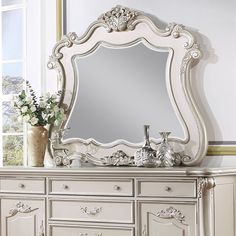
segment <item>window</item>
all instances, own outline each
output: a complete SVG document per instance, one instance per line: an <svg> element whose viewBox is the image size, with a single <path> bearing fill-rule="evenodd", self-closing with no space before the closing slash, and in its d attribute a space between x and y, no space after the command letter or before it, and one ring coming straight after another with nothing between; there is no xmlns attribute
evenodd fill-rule
<svg viewBox="0 0 236 236"><path fill-rule="evenodd" d="M18 94L25 86L26 56L26 4L24 0L1 0L1 43L2 47L1 54L1 69L2 79L1 83L0 104L1 111L0 120L2 124L1 128L0 143L2 150L0 153L0 166L17 165L22 165L26 163L26 142L24 134L25 128L23 124L17 121L17 116L11 102L14 95Z"/></svg>
<svg viewBox="0 0 236 236"><path fill-rule="evenodd" d="M0 123L2 123L0 130L0 166L17 165L27 165L27 135L24 135L26 131L26 125L17 121L17 115L12 105L12 98L16 95L20 93L22 89L25 89L25 81L28 79L39 97L43 92L55 92L56 88L56 79L55 72L47 70L47 64L48 58L56 41L56 1L40 0L0 0L0 42L1 46L0 55L0 71L2 78L0 85Z"/></svg>

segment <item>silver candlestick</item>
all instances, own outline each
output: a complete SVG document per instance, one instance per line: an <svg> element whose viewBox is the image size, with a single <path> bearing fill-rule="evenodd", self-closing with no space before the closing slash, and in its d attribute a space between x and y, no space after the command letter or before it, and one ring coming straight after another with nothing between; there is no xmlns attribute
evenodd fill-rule
<svg viewBox="0 0 236 236"><path fill-rule="evenodd" d="M137 150L134 156L135 165L139 167L155 167L156 165L156 151L151 147L149 137L149 130L150 126L148 125L144 125L144 127L145 141L143 146L141 149Z"/></svg>

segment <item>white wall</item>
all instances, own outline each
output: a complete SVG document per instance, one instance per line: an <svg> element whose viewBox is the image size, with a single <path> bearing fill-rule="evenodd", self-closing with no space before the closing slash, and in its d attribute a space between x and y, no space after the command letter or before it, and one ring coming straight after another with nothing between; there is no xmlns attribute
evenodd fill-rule
<svg viewBox="0 0 236 236"><path fill-rule="evenodd" d="M166 23L171 22L181 23L194 33L200 45L204 55L201 61L193 70L193 74L192 78L193 82L194 92L199 104L202 108L208 131L208 136L210 141L236 141L236 46L236 0L230 0L225 1L219 0L204 0L206 1L186 0L175 1L169 0L150 0L146 1L124 0L67 0L67 32L74 31L79 35L83 34L89 24L95 20L102 14L118 4L146 12Z"/></svg>

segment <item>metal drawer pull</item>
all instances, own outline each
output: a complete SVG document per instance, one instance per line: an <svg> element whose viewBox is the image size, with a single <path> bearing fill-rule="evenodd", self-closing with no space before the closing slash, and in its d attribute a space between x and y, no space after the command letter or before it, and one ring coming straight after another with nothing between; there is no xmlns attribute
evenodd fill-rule
<svg viewBox="0 0 236 236"><path fill-rule="evenodd" d="M69 189L69 186L65 184L63 184L62 188L63 186L63 189Z"/></svg>
<svg viewBox="0 0 236 236"><path fill-rule="evenodd" d="M181 223L183 223L185 221L185 217L181 211L174 208L174 207L171 206L165 210L162 210L159 212L157 214L158 217L164 219L172 219L172 218L180 222Z"/></svg>
<svg viewBox="0 0 236 236"><path fill-rule="evenodd" d="M165 189L165 191L170 192L172 191L172 188L168 186L166 186Z"/></svg>
<svg viewBox="0 0 236 236"><path fill-rule="evenodd" d="M86 207L82 207L79 209L83 212L82 213L92 216L95 216L100 213L101 213L102 209L102 207L98 208L96 207L92 210L90 210Z"/></svg>
<svg viewBox="0 0 236 236"><path fill-rule="evenodd" d="M21 183L19 183L18 186L20 188L25 188L25 185Z"/></svg>
<svg viewBox="0 0 236 236"><path fill-rule="evenodd" d="M114 190L118 190L117 191L121 190L121 187L117 185L114 185Z"/></svg>

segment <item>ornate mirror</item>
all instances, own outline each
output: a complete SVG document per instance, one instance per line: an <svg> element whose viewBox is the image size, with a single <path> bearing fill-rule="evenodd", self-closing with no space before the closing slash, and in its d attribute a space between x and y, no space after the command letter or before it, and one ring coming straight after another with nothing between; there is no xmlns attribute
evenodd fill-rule
<svg viewBox="0 0 236 236"><path fill-rule="evenodd" d="M184 27L173 23L168 25L165 29L159 28L151 19L140 12L123 7L117 6L100 17L91 25L83 36L79 37L74 33L70 33L62 38L55 46L48 65L49 69L56 69L58 74L62 93L60 104L67 108L66 119L60 127L50 127L50 139L53 140L49 148L52 156L58 162L67 162L75 157L84 158L89 157L98 160L106 156L112 156L122 152L127 157L133 156L136 150L143 145L143 124L151 125L150 140L153 149L157 149L161 141L158 133L162 131L170 131L171 135L169 141L174 150L182 155L184 165L197 165L205 155L207 147L207 140L205 127L191 92L191 83L190 79L192 62L200 57L200 51L191 33L184 29ZM63 130L70 128L64 135Z"/></svg>

